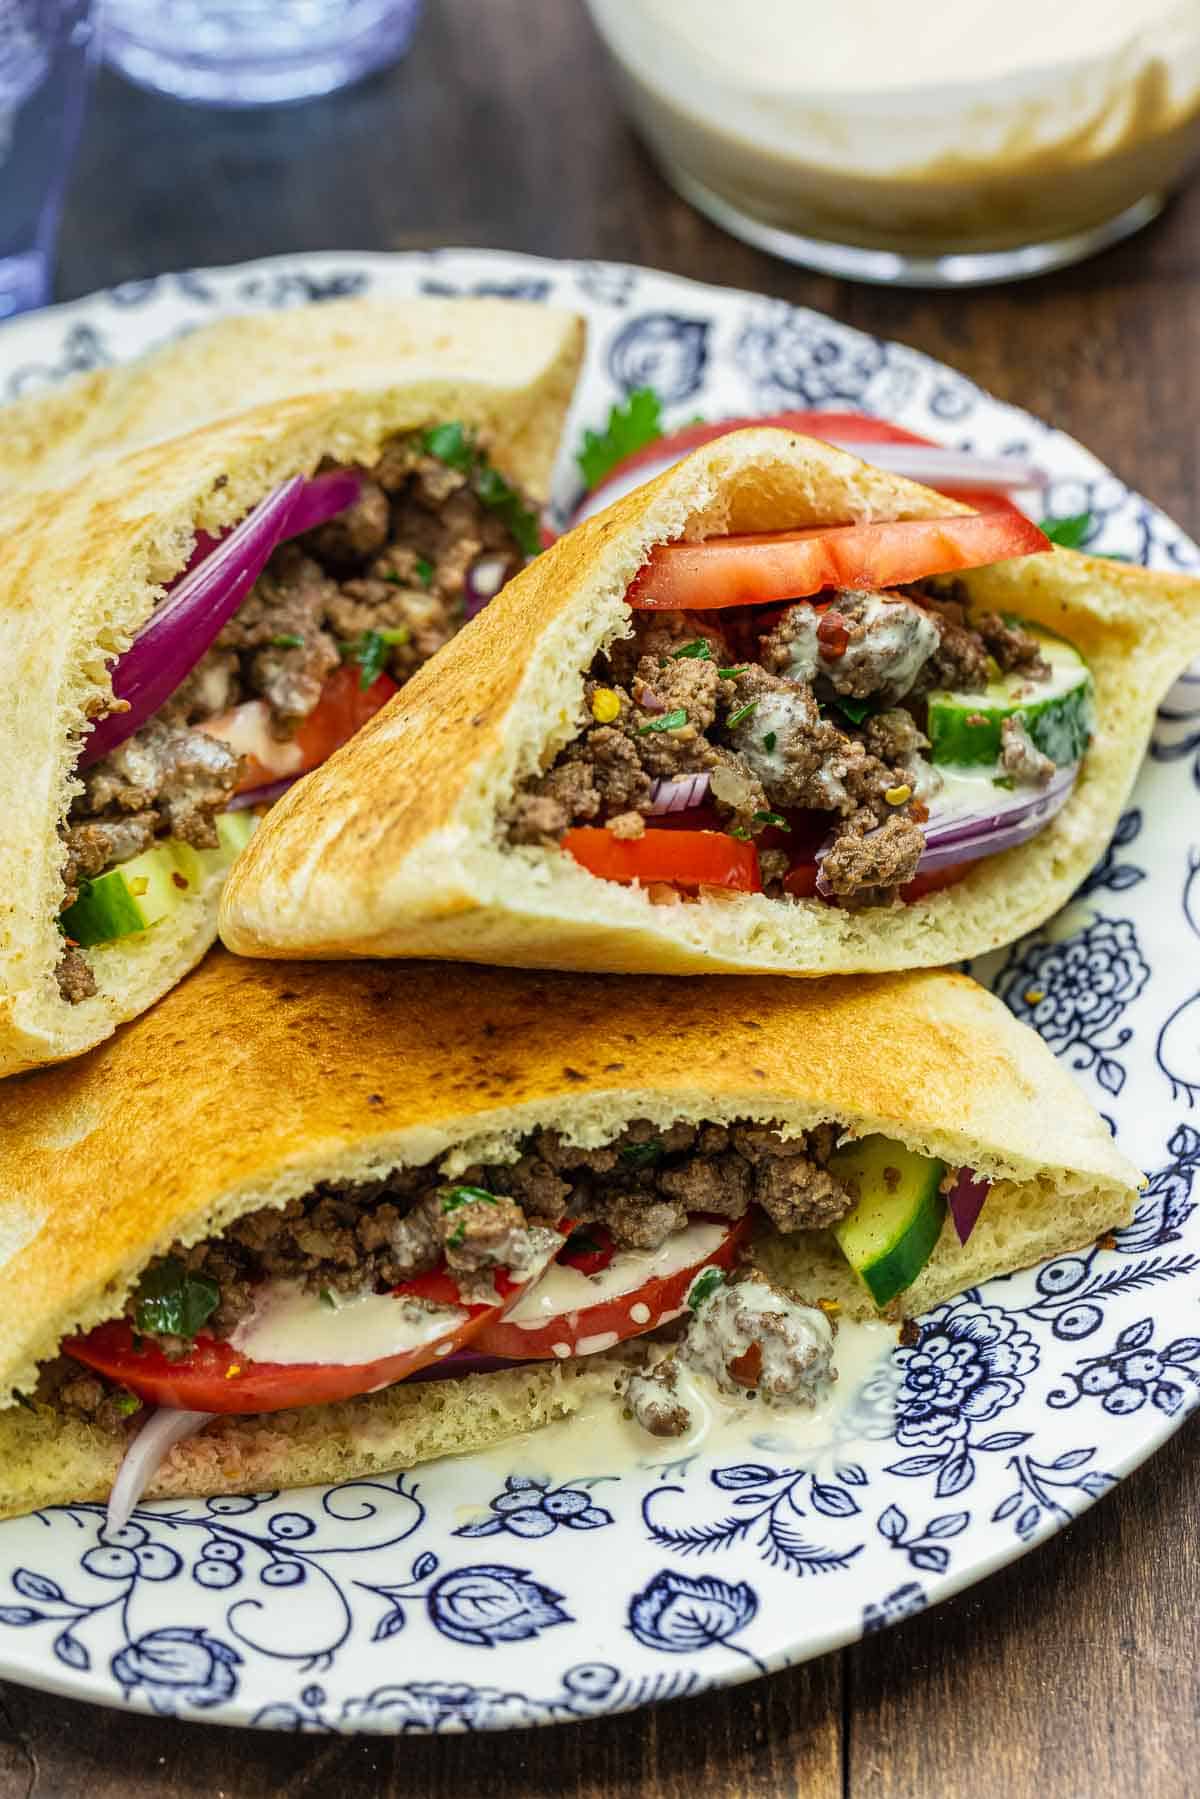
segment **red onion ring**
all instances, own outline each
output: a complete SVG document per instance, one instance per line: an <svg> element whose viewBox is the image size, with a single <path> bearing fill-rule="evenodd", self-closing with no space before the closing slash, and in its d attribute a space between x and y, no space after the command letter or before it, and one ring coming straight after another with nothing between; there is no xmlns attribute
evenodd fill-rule
<svg viewBox="0 0 1200 1799"><path fill-rule="evenodd" d="M105 1530L113 1533L125 1525L171 1449L175 1444L200 1431L215 1414L194 1411L160 1408L150 1414L128 1446L114 1481L107 1507Z"/></svg>
<svg viewBox="0 0 1200 1799"><path fill-rule="evenodd" d="M1046 787L1033 794L1010 795L1006 804L996 803L993 811L961 817L952 816L939 823L935 814L924 828L926 847L917 866L916 874L928 873L1014 848L1030 840L1062 809L1072 790L1080 765L1076 763L1058 769ZM817 892L824 898L832 897L832 890L824 876L823 862L833 844L830 838L817 850Z"/></svg>
<svg viewBox="0 0 1200 1799"><path fill-rule="evenodd" d="M673 779L660 778L652 781L649 805L646 809L646 816L656 817L684 811L702 805L708 796L710 781L709 773L704 772Z"/></svg>
<svg viewBox="0 0 1200 1799"><path fill-rule="evenodd" d="M963 1167L959 1172L954 1186L948 1194L948 1206L961 1246L966 1244L976 1223L990 1191L990 1183L987 1179L977 1176L971 1168Z"/></svg>
<svg viewBox="0 0 1200 1799"><path fill-rule="evenodd" d="M236 794L228 803L226 811L235 811L251 808L261 804L271 804L301 778L298 774L282 778L275 782Z"/></svg>
<svg viewBox="0 0 1200 1799"><path fill-rule="evenodd" d="M188 567L112 669L113 696L127 702L127 709L107 715L96 724L81 750L78 767L83 768L108 754L135 733L187 677L243 601L279 541L328 521L354 502L362 488L359 475L343 469L307 482L299 475L284 483L205 553L198 544Z"/></svg>

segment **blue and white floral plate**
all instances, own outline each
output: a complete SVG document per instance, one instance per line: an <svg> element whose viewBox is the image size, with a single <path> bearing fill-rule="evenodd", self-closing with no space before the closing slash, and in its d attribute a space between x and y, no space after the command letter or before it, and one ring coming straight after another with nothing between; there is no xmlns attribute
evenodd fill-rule
<svg viewBox="0 0 1200 1799"><path fill-rule="evenodd" d="M1070 906L1044 930L976 969L1067 1063L1151 1179L1134 1221L1115 1241L965 1294L921 1321L920 1339L864 1388L821 1453L789 1460L764 1447L743 1463L710 1452L616 1473L593 1465L584 1439L567 1477L538 1475L537 1438L524 1448L330 1489L145 1506L123 1530L106 1537L98 1506L71 1506L0 1526L0 1676L92 1700L196 1718L316 1732L493 1729L599 1715L749 1677L826 1651L947 1597L1058 1531L1178 1429L1200 1393L1200 1188L1200 892L1200 674L1182 682L1163 710L1150 759L1111 845ZM779 302L614 265L449 250L431 254L306 256L133 283L0 329L0 395L8 397L124 357L220 315L359 294L487 294L553 301L587 313L590 351L568 441L632 387L653 384L672 422L801 406L863 408L953 444L1026 454L1053 472L1049 512L1093 515L1092 546L1165 568L1200 569L1200 553L1174 525L1071 440L920 355ZM564 455L555 499L563 516L578 495L571 457Z"/></svg>

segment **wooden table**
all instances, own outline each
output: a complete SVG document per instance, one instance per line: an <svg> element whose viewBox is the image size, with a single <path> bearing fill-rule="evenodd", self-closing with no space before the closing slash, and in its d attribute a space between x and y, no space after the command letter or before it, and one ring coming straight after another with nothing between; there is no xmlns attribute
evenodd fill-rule
<svg viewBox="0 0 1200 1799"><path fill-rule="evenodd" d="M583 11L566 0L439 0L405 66L344 96L295 110L239 115L187 110L101 79L63 229L61 297L164 270L316 248L395 249L451 243L631 260L808 304L952 362L994 392L1061 424L1196 533L1200 533L1200 184L1146 235L1072 272L1032 284L961 296L856 288L781 265L723 236L670 193L622 122ZM1134 1794L1166 1799L1197 1793L1197 1618L1200 1578L1190 1536L1200 1509L1196 1424L1070 1530L979 1588L846 1652L755 1684L634 1716L500 1738L331 1740L271 1737L120 1715L8 1686L0 1690L0 1799L142 1799L151 1795L456 1795L494 1790L511 1795L772 1796L1055 1799ZM819 1604L819 1593L799 1588L797 1605Z"/></svg>

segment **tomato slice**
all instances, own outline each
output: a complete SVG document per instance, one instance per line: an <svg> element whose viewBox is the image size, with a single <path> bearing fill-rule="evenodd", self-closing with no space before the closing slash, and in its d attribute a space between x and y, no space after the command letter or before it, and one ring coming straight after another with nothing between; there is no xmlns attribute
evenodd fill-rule
<svg viewBox="0 0 1200 1799"><path fill-rule="evenodd" d="M348 664L337 670L324 684L319 702L288 741L272 738L269 726L269 709L263 700L248 701L203 723L197 728L226 743L242 755L244 763L236 792L244 793L308 771L321 763L346 742L399 690L395 680L381 672L364 691L358 667Z"/></svg>
<svg viewBox="0 0 1200 1799"><path fill-rule="evenodd" d="M472 1344L479 1353L524 1360L600 1353L622 1340L641 1334L680 1316L692 1282L703 1267L729 1269L754 1226L750 1213L736 1222L697 1215L658 1251L618 1251L603 1271L590 1275L563 1265L561 1258L505 1317L487 1322Z"/></svg>
<svg viewBox="0 0 1200 1799"><path fill-rule="evenodd" d="M1046 550L1050 544L1038 527L1021 514L998 510L932 520L890 521L711 539L704 542L657 545L629 589L627 601L634 610L664 609L694 611L771 603L809 596L829 587L880 589Z"/></svg>
<svg viewBox="0 0 1200 1799"><path fill-rule="evenodd" d="M442 1267L393 1289L397 1298L419 1298L444 1309L444 1326L404 1351L363 1364L277 1363L256 1360L239 1353L229 1341L198 1335L187 1355L170 1360L156 1344L142 1340L138 1348L129 1320L114 1320L63 1346L76 1359L126 1387L148 1403L180 1409L229 1413L268 1412L349 1398L399 1381L471 1342L488 1322L500 1318L519 1298L528 1282L516 1283L506 1270L498 1271L495 1283L499 1299L494 1305L463 1302L452 1276Z"/></svg>
<svg viewBox="0 0 1200 1799"><path fill-rule="evenodd" d="M923 874L919 873L908 883L899 890L899 897L906 903L912 903L932 893L948 888L964 878L973 865L971 861L951 865Z"/></svg>
<svg viewBox="0 0 1200 1799"><path fill-rule="evenodd" d="M689 887L708 885L750 892L762 891L756 845L721 832L701 830L647 830L640 839L621 840L602 827L577 827L565 833L561 847L594 876L627 884L660 882Z"/></svg>

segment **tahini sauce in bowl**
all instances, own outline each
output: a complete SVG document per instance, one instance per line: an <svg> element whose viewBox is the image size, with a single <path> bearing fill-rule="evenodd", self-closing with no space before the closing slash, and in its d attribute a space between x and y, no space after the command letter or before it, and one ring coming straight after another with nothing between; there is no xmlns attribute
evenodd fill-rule
<svg viewBox="0 0 1200 1799"><path fill-rule="evenodd" d="M1065 261L1113 235L1112 222L1140 208L1140 223L1200 154L1200 0L955 0L953 5L898 0L587 0L614 58L634 120L680 188L728 224L887 253L912 263L951 256L1009 257L1032 246L1047 247L1040 266Z"/></svg>

